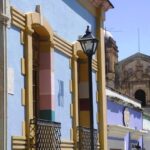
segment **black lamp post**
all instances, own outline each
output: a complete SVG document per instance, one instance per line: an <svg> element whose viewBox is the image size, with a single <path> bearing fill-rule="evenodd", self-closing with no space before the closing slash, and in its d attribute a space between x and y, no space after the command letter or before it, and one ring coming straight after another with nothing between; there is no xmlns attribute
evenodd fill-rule
<svg viewBox="0 0 150 150"><path fill-rule="evenodd" d="M88 69L89 85L89 92L90 108L90 132L91 146L91 150L94 150L94 133L93 122L94 124L93 115L93 95L92 80L92 57L95 53L98 45L98 40L94 37L89 29L89 26L87 26L87 29L85 35L82 36L78 41L79 41L84 52L86 54L88 58Z"/></svg>
<svg viewBox="0 0 150 150"><path fill-rule="evenodd" d="M139 141L135 147L137 150L142 150L140 144L139 146Z"/></svg>

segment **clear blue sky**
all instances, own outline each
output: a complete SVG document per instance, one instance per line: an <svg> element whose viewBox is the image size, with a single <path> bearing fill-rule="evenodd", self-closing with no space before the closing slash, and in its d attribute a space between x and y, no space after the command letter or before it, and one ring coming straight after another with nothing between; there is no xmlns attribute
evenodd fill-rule
<svg viewBox="0 0 150 150"><path fill-rule="evenodd" d="M138 30L139 28L140 38L140 52L145 54L150 55L150 0L110 0L114 6L115 8L110 10L106 13L106 17L105 26L107 30L111 32L114 38L114 39L117 43L119 51L119 60L121 60L137 52L139 52L138 47Z"/></svg>

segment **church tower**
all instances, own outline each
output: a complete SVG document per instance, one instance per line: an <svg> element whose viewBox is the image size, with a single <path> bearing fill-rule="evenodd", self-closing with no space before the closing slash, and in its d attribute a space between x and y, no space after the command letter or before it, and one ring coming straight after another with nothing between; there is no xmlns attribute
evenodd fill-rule
<svg viewBox="0 0 150 150"><path fill-rule="evenodd" d="M116 86L118 90L127 95L141 101L141 103L144 109L148 109L148 108L150 105L150 56L148 56L139 52L119 62L118 63L117 72L116 76L118 76L117 81L118 81Z"/></svg>
<svg viewBox="0 0 150 150"><path fill-rule="evenodd" d="M113 37L110 32L106 31L105 34L105 57L106 63L105 61L106 67L106 82L108 87L113 88L115 87L115 82L116 74L115 76L116 69L116 65L118 61L118 48L116 44L116 42L113 38Z"/></svg>

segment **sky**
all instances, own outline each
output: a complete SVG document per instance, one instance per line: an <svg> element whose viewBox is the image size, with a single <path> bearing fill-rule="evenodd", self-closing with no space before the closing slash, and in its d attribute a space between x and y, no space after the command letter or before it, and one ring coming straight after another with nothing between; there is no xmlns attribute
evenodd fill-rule
<svg viewBox="0 0 150 150"><path fill-rule="evenodd" d="M112 4L113 4L115 8L110 10L106 12L105 25L106 30L110 31L113 36L113 37L117 44L119 52L119 60L121 60L138 52L145 53L143 54L150 55L150 0L110 0Z"/></svg>

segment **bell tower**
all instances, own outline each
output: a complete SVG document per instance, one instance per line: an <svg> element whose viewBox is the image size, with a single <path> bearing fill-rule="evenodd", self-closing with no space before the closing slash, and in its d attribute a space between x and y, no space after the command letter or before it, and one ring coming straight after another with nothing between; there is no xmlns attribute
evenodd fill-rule
<svg viewBox="0 0 150 150"><path fill-rule="evenodd" d="M115 87L115 79L116 65L118 61L118 48L116 44L116 42L113 38L113 37L110 32L106 31L105 34L105 57L106 73L106 82L108 87L113 88Z"/></svg>

